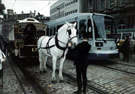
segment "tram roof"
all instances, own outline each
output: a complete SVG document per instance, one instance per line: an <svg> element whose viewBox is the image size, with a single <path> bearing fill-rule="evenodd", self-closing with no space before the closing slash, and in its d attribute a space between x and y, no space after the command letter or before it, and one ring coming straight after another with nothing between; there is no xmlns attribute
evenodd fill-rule
<svg viewBox="0 0 135 94"><path fill-rule="evenodd" d="M41 23L39 21L34 18L26 18L22 20L17 20L17 23Z"/></svg>
<svg viewBox="0 0 135 94"><path fill-rule="evenodd" d="M52 21L45 23L49 25L50 24L54 24L59 22L63 22L73 18L82 16L86 16L99 15L112 17L112 16L104 14L96 13L73 13L75 14L71 14L67 16L61 18L55 19L57 20L52 20Z"/></svg>

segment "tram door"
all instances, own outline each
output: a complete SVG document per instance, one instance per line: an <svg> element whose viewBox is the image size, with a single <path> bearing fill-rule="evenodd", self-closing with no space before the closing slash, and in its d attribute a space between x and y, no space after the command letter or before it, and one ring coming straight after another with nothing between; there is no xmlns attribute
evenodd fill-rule
<svg viewBox="0 0 135 94"><path fill-rule="evenodd" d="M83 33L84 35L87 31L87 18L85 17L80 17L78 18L79 22L79 29L78 27L79 33L79 40L82 40L83 38Z"/></svg>
<svg viewBox="0 0 135 94"><path fill-rule="evenodd" d="M83 38L83 34L85 34L88 39L91 40L92 40L92 28L91 19L89 19L89 18L85 16L86 17L83 17L79 18L79 40L82 40Z"/></svg>

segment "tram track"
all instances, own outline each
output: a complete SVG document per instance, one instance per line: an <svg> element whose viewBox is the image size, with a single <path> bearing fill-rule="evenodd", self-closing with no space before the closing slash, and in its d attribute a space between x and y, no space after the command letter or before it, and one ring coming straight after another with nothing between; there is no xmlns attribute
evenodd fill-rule
<svg viewBox="0 0 135 94"><path fill-rule="evenodd" d="M133 67L135 67L135 65L127 64L129 63L124 63L112 60L108 60L111 62L112 62L122 65Z"/></svg>
<svg viewBox="0 0 135 94"><path fill-rule="evenodd" d="M35 77L31 77L33 76L24 69L25 68L20 68L23 73L27 78L26 78L32 86L37 94L46 94L48 93L44 90L46 89L43 89L41 85L33 78Z"/></svg>
<svg viewBox="0 0 135 94"><path fill-rule="evenodd" d="M131 75L135 75L135 67L134 69L135 66L127 64L120 63L116 61L110 60L106 62L113 63L112 65L106 65L105 64L103 65L104 64L100 65L106 68L110 68L109 69L115 70L126 73Z"/></svg>
<svg viewBox="0 0 135 94"><path fill-rule="evenodd" d="M88 89L95 91L97 94L108 94L108 92L100 89L90 84L90 81L88 81L87 85ZM70 76L72 75L65 72L62 72L65 77L70 78L68 79L74 83L75 81L76 83L76 78L75 78L72 76ZM52 70L52 67L49 65L47 65L48 68ZM56 69L57 74L58 73L58 69ZM96 84L95 82L94 84Z"/></svg>
<svg viewBox="0 0 135 94"><path fill-rule="evenodd" d="M12 68L17 78L22 89L24 93L25 94L30 94L26 92L28 91L25 89L26 87L30 89L31 89L31 94L47 94L46 90L41 87L37 81L33 78L31 74L26 71L24 67L26 66L22 66L18 64L16 65L17 64L12 63L11 57L10 60L11 64L10 62L11 65L11 69ZM27 86L25 85L24 84L23 80L21 79L25 79L26 80L25 84L26 82ZM21 76L21 74L16 73L20 70L23 76ZM14 68L14 66L17 66L18 68L19 69ZM16 62L19 63L25 63L23 62Z"/></svg>
<svg viewBox="0 0 135 94"><path fill-rule="evenodd" d="M89 80L87 86L87 87L92 90L98 93L99 94L109 94L107 92L95 87L89 83L91 82ZM69 78L74 82L76 81L76 79L70 75L64 72L63 71L63 75Z"/></svg>
<svg viewBox="0 0 135 94"><path fill-rule="evenodd" d="M23 92L25 93L23 94L27 94L25 89L23 85L22 84L21 79L20 81L19 76L15 70L14 66L16 65L13 65L13 61L12 63L9 57L10 62L11 63L9 63L17 79Z"/></svg>
<svg viewBox="0 0 135 94"><path fill-rule="evenodd" d="M2 90L3 84L3 70L4 69L0 70L0 94L3 94Z"/></svg>
<svg viewBox="0 0 135 94"><path fill-rule="evenodd" d="M114 83L112 82L118 81L119 77L118 79L114 78L114 80L111 80L107 82L106 81L104 86L104 83L100 83L95 80L88 80L88 86L87 84L88 91L90 91L89 93L87 94L91 94L92 90L92 92L95 92L93 93L92 94L115 94L114 93L119 94L118 92L120 91L116 91L112 89L111 90L110 92L110 89L107 87L113 87L111 86L111 82ZM39 82L41 86L45 86L45 84L48 88L49 85L54 86L48 89L51 89L55 87L60 86L62 85L58 82L59 83L55 84L50 83L51 79L47 79L50 78L51 76L52 67L51 65L51 61L49 61L46 63L50 65L47 65L50 76L48 77L46 76L48 76L48 72L43 75L42 73L41 75L38 68L40 67L36 66L35 65L35 69L34 67L28 68L29 73L32 74L33 74L33 75ZM72 86L76 87L76 80L75 75L74 73L67 70L68 69L69 69L68 65L67 67L63 69L63 73L65 81L66 81L65 85L67 86L69 84ZM54 94L55 90L54 90L50 91L49 90L49 94ZM112 71L112 69L105 67L106 69L104 70L109 69L109 71ZM61 89L57 88L55 88L56 90L61 91ZM70 70L74 70L72 68L74 67L71 67ZM57 75L58 74L58 70L56 70ZM126 75L130 73L123 74L123 73L121 74ZM68 94L72 94L70 93L65 93ZM111 92L115 92L113 93L109 93ZM52 92L54 93L50 93L51 92L54 91ZM45 80L46 78L46 81L43 80ZM106 84L108 83L109 85ZM55 93L58 94L60 93ZM71 64L70 62L69 64ZM115 70L114 68L113 70ZM117 69L116 71L118 71ZM121 70L120 72L122 72Z"/></svg>
<svg viewBox="0 0 135 94"><path fill-rule="evenodd" d="M98 84L90 81L88 81L87 86L88 90L92 91L90 92L95 92L92 94L109 94L107 91L103 90L98 87L93 86L96 84ZM75 87L77 87L76 84L76 79L77 78L73 77L73 74L65 73L67 72L63 71L63 75L65 79L65 82L63 83L68 84L69 83L71 85ZM32 70L27 69L27 71L26 72L30 74L28 75L34 75L31 77L33 77L38 80L35 81L41 84L40 85L41 87L45 85L46 83L41 83L43 82L45 78L39 77L41 78L38 78L39 74L40 76L43 75L38 72L32 72ZM52 71L52 66L48 64L47 65L48 71ZM47 83L48 83L55 86L57 84L53 84L49 82L49 79L48 82ZM57 75L59 70L57 69L56 69L56 73ZM52 92L53 91L49 91L50 92L48 93L50 94L54 94L52 93L49 93ZM57 81L58 85L59 84L62 83ZM45 73L44 76L47 76ZM49 62L48 62L48 63L52 64ZM100 86L99 84L98 86ZM57 91L57 88L56 89Z"/></svg>
<svg viewBox="0 0 135 94"><path fill-rule="evenodd" d="M33 69L29 71L24 69L23 68L24 73L22 74L26 74L28 75L29 79L34 79L37 81L32 83L35 83L33 84L38 83L38 86L43 87L45 87L43 86L47 83L45 82L43 84L44 79L43 77L47 75L45 74L44 76L37 71L35 72L32 71ZM108 92L110 91L106 90L106 86L105 88L104 86L99 84L100 83L96 83L90 80L88 80L87 88L92 91L95 93L93 94L109 94ZM67 73L69 72L64 69L63 72L64 77L66 77L66 83L68 83L73 86L73 84L75 88L76 86L75 87L76 80L75 76L72 76L75 74ZM131 73L126 71L115 68L114 68L110 65L102 65L103 67L114 70L122 72L129 74L135 75L135 73ZM49 65L47 64L48 69L52 71L51 62L52 61L48 61ZM37 92L41 92L43 90L38 89L40 90L37 90ZM108 61L111 62L116 63L113 65L117 64L117 63L113 61ZM47 94L45 93L36 93L39 94ZM36 65L36 70L38 70L38 68ZM58 69L57 68L56 73L58 73ZM51 84L51 85L55 86L55 84ZM49 94L52 94L54 93L50 93L50 92L49 90ZM31 76L30 78L29 76L30 74ZM50 83L48 80L47 84L48 82ZM55 89L58 90L58 88ZM123 66L125 66L124 64ZM29 67L28 69L30 69ZM40 76L38 77L36 76ZM36 86L35 88L37 88ZM32 75L33 74L35 75ZM41 79L40 77L41 76Z"/></svg>

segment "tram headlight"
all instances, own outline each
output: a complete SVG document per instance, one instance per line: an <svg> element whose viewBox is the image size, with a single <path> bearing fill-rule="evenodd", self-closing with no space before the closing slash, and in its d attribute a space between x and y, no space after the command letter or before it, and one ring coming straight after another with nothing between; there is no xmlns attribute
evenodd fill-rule
<svg viewBox="0 0 135 94"><path fill-rule="evenodd" d="M103 47L103 42L97 42L95 43L96 47Z"/></svg>
<svg viewBox="0 0 135 94"><path fill-rule="evenodd" d="M117 46L120 46L120 43L117 43Z"/></svg>

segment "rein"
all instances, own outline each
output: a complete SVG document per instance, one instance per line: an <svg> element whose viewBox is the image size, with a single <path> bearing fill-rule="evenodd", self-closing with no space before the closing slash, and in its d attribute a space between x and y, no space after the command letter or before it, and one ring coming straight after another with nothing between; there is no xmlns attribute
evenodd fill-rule
<svg viewBox="0 0 135 94"><path fill-rule="evenodd" d="M68 41L70 41L76 37L78 36L75 36L71 38L70 36L70 40Z"/></svg>

